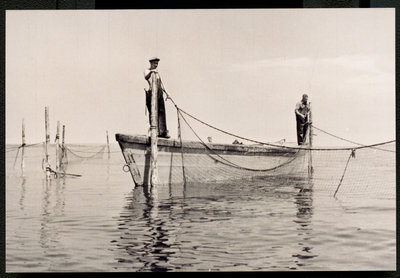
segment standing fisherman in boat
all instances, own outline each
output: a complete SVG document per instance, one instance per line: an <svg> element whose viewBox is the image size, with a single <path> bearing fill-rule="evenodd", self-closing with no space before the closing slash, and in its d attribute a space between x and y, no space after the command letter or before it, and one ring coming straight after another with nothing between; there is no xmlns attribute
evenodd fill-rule
<svg viewBox="0 0 400 278"><path fill-rule="evenodd" d="M165 105L163 96L163 92L166 92L162 84L160 76L158 73L157 67L160 59L156 57L153 58L149 59L150 64L150 68L145 70L144 75L145 78L149 84L149 88L146 92L146 105L149 112L149 122L151 117L151 78L150 78L153 73L156 75L158 92L157 90L158 122L158 137L170 138L167 128L166 121L166 116ZM168 95L167 98L168 100Z"/></svg>
<svg viewBox="0 0 400 278"><path fill-rule="evenodd" d="M297 135L297 139L298 145L302 145L305 141L308 127L309 114L310 108L311 110L310 104L308 101L308 95L303 93L302 100L296 104L295 113L296 117Z"/></svg>

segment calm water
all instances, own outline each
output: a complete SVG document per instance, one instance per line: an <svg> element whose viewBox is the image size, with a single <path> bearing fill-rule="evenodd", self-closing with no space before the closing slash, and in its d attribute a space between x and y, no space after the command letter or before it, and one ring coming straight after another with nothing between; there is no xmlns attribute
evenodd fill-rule
<svg viewBox="0 0 400 278"><path fill-rule="evenodd" d="M112 149L110 161L106 152L102 158L83 160L70 156L67 173L83 175L80 177L67 177L46 181L41 165L44 150L41 146L27 148L25 154L25 169L22 176L19 158L13 168L14 161L17 151L7 145L6 160L6 272L143 271L256 271L353 270L396 270L396 256L395 153L369 151L350 162L348 172L335 199L332 195L338 185L326 173L340 179L344 165L343 160L325 159L322 154L314 156L315 166L315 178L290 180L259 179L250 181L221 184L197 184L162 186L155 193L144 187L133 189L131 175L122 171L123 157L115 145ZM96 151L96 146L75 146L85 157Z"/></svg>

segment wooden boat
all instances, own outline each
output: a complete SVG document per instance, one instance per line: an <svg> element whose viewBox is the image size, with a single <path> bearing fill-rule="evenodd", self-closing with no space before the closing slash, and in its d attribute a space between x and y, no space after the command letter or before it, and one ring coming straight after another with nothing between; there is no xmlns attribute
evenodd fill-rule
<svg viewBox="0 0 400 278"><path fill-rule="evenodd" d="M303 148L291 148L273 145L251 145L206 143L200 140L198 142L159 138L157 140L158 126L157 113L150 113L150 137L143 135L133 135L116 134L116 138L121 148L126 164L123 168L131 173L135 185L164 184L196 182L213 182L249 178L257 176L284 176L303 175L312 160L306 156L311 153ZM151 75L151 111L157 111L157 92L161 89L166 93L164 89L159 86L161 81L157 73ZM183 112L172 100L178 110L178 127ZM307 140L312 141L309 135L313 133L308 128ZM304 142L306 147L311 144ZM178 128L181 135L180 127Z"/></svg>
<svg viewBox="0 0 400 278"><path fill-rule="evenodd" d="M175 139L158 138L157 149L158 184L169 184L199 182L212 182L225 181L258 177L294 177L307 175L310 161L310 153L307 149L309 145L308 143L300 147L268 146L256 144L251 145L206 143L193 141L182 141ZM124 170L131 173L135 185L141 185L148 183L150 172L150 137L143 135L134 135L116 134L116 138L121 148L126 163Z"/></svg>

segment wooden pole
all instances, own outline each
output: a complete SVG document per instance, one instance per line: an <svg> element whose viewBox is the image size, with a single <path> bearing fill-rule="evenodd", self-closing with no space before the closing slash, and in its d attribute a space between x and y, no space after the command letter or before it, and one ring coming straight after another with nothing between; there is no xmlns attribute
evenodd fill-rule
<svg viewBox="0 0 400 278"><path fill-rule="evenodd" d="M62 145L64 148L65 138L65 125L63 125L62 132Z"/></svg>
<svg viewBox="0 0 400 278"><path fill-rule="evenodd" d="M311 102L310 105L310 109L308 117L309 127L308 126L309 134L309 147L312 148L313 142L313 134L312 121L312 117ZM309 176L312 177L314 171L312 161L312 150L310 150L309 157L309 163L308 168Z"/></svg>
<svg viewBox="0 0 400 278"><path fill-rule="evenodd" d="M150 120L151 120L150 124L151 136L150 170L150 183L152 186L157 184L158 180L158 172L157 161L158 151L157 147L158 139L158 107L157 98L158 88L156 72L151 75L151 116Z"/></svg>
<svg viewBox="0 0 400 278"><path fill-rule="evenodd" d="M107 142L108 154L108 161L110 158L110 153L109 138L108 131L106 131L107 138Z"/></svg>
<svg viewBox="0 0 400 278"><path fill-rule="evenodd" d="M313 139L313 134L312 121L312 117L311 102L310 104L310 109L309 113L308 122L310 123L309 126L309 141L310 147L312 147Z"/></svg>
<svg viewBox="0 0 400 278"><path fill-rule="evenodd" d="M182 149L183 148L182 139L181 127L180 120L180 111L178 110L177 109L178 126L178 138L180 141L181 150L181 154L182 172L184 185L184 189L186 189L186 177L184 163L184 155ZM172 165L172 162L171 163Z"/></svg>
<svg viewBox="0 0 400 278"><path fill-rule="evenodd" d="M49 125L49 107L46 106L45 109L45 163L46 177L49 178L50 178L50 171L49 167L50 167L49 163L49 159L48 148L50 142Z"/></svg>
<svg viewBox="0 0 400 278"><path fill-rule="evenodd" d="M24 170L24 150L26 142L25 141L25 123L23 118L22 121L22 145L21 162L21 169L23 173Z"/></svg>
<svg viewBox="0 0 400 278"><path fill-rule="evenodd" d="M56 147L55 145L56 151L56 169L58 172L61 164L60 161L61 160L60 155L60 145L59 141L60 131L60 123L61 122L57 121L57 129L55 141Z"/></svg>
<svg viewBox="0 0 400 278"><path fill-rule="evenodd" d="M61 152L61 159L60 163L62 164L64 159L65 156L66 158L65 145L64 147L65 141L65 125L63 125L62 132L62 143L61 147L62 145Z"/></svg>

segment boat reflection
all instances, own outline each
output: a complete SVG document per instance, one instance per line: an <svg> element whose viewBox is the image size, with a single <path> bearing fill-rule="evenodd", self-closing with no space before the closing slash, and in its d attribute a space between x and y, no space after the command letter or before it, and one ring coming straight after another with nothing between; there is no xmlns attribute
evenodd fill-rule
<svg viewBox="0 0 400 278"><path fill-rule="evenodd" d="M299 225L297 229L299 238L300 239L298 243L300 249L298 253L291 255L295 259L294 263L301 269L302 267L306 266L308 261L318 256L313 253L312 241L313 237L312 223L313 209L313 179L308 179L304 182L300 182L295 185L295 188L300 191L295 195L294 202L297 208L296 219L293 221Z"/></svg>
<svg viewBox="0 0 400 278"><path fill-rule="evenodd" d="M265 200L272 202L280 202L286 200L295 204L295 214L291 208L290 217L281 221L294 221L297 234L297 240L289 244L296 244L296 252L283 254L285 262L294 266L290 269L301 269L306 267L308 261L317 256L313 251L312 239L313 235L312 225L313 207L313 186L312 179L306 178L282 178L269 179L267 184L261 180L255 180L247 183L245 187L241 184L189 184L178 186L162 186L157 188L145 187L138 187L128 194L126 201L118 220L118 233L119 237L112 241L116 251L115 259L118 263L116 269L126 270L128 268L138 271L166 271L196 268L202 269L202 262L196 257L208 255L201 260L207 261L211 255L218 257L221 265L225 264L234 267L229 259L233 247L225 245L230 240L229 236L223 238L224 230L228 228L222 224L222 220L230 222L241 221L241 217L247 214L246 210L255 210L254 205L239 207L232 203L230 198L223 198L228 191L235 196L240 196L245 203L251 203L260 194L265 194ZM199 222L211 228L219 238L203 238L205 231L192 231L192 227L198 227ZM263 217L263 211L256 209L260 216L260 221L271 221L268 217ZM226 258L219 257L219 253L213 254L214 249L218 249L225 254ZM250 235L270 238L263 233L258 235L255 230ZM244 242L248 240L240 235L236 235ZM282 248L286 246L287 242L282 242ZM235 234L230 236L236 238Z"/></svg>

